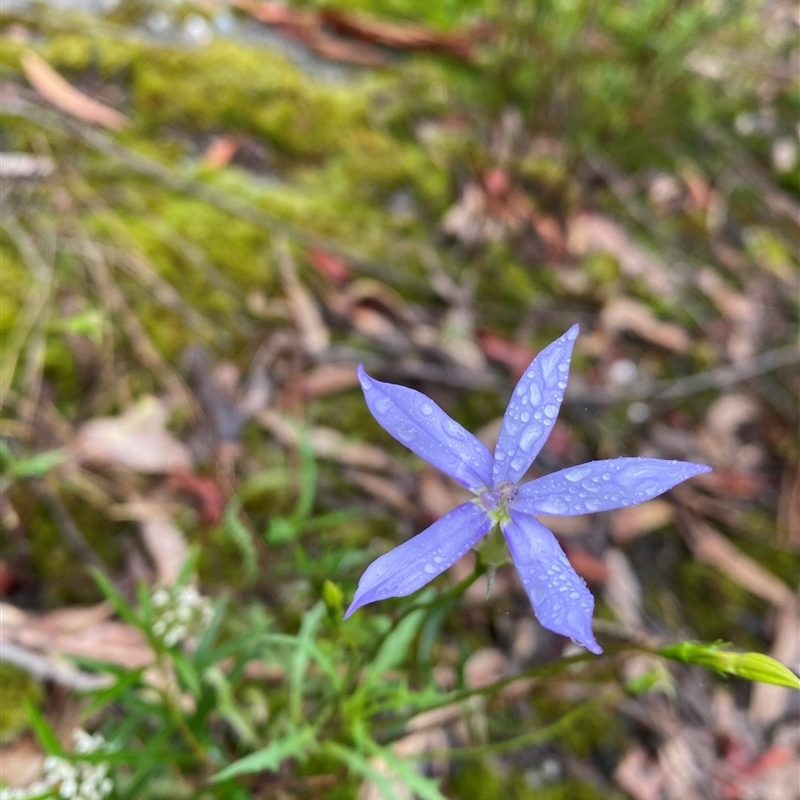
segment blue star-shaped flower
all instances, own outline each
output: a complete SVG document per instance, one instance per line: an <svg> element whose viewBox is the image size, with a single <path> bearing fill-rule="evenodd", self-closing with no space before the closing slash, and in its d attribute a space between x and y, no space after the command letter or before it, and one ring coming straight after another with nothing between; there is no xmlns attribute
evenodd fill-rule
<svg viewBox="0 0 800 800"><path fill-rule="evenodd" d="M448 569L499 523L538 620L545 628L569 637L595 653L602 653L590 628L595 599L570 564L552 532L536 519L537 514L569 516L621 508L651 499L694 475L710 471L707 465L650 458L619 458L582 464L518 485L551 433L566 389L572 350L580 326L576 325L538 354L517 384L504 416L494 455L479 441L425 395L406 387L374 380L359 365L358 374L367 405L378 423L401 443L473 492L476 497L454 509L421 533L377 559L364 571L345 619L362 606L375 601L411 594Z"/></svg>

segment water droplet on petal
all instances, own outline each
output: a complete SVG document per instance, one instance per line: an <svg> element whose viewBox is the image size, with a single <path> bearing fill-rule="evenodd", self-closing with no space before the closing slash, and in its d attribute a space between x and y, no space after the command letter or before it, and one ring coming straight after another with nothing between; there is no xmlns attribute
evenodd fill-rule
<svg viewBox="0 0 800 800"><path fill-rule="evenodd" d="M556 406L552 404L549 404L544 407L544 414L550 419L555 419L558 413L558 410Z"/></svg>
<svg viewBox="0 0 800 800"><path fill-rule="evenodd" d="M452 437L460 441L467 441L467 434L461 426L453 420L448 417L444 420L443 427L446 433Z"/></svg>
<svg viewBox="0 0 800 800"><path fill-rule="evenodd" d="M512 470L519 470L523 469L526 465L527 461L525 458L519 456L512 459L510 463Z"/></svg>
<svg viewBox="0 0 800 800"><path fill-rule="evenodd" d="M537 383L531 383L529 391L529 395L530 401L533 406L536 406L540 404L542 400L542 395L541 390Z"/></svg>
<svg viewBox="0 0 800 800"><path fill-rule="evenodd" d="M434 412L433 406L429 403L426 402L421 405L420 409L422 414L426 416L431 416Z"/></svg>
<svg viewBox="0 0 800 800"><path fill-rule="evenodd" d="M541 426L535 423L530 423L525 429L520 437L519 446L526 452L530 450L538 440L541 434L542 430Z"/></svg>
<svg viewBox="0 0 800 800"><path fill-rule="evenodd" d="M564 474L565 479L571 482L576 483L580 481L591 473L592 469L591 464L585 464L567 470Z"/></svg>
<svg viewBox="0 0 800 800"><path fill-rule="evenodd" d="M391 408L393 404L390 398L385 396L381 396L375 401L375 405L376 409L379 413L387 413Z"/></svg>
<svg viewBox="0 0 800 800"><path fill-rule="evenodd" d="M417 433L416 429L406 425L403 425L398 428L398 438L402 441L407 443L413 441L416 437Z"/></svg>

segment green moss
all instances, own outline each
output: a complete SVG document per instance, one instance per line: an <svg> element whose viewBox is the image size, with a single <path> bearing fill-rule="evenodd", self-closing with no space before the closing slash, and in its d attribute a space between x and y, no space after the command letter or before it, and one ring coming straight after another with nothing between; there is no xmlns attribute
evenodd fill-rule
<svg viewBox="0 0 800 800"><path fill-rule="evenodd" d="M40 684L25 672L6 661L0 660L0 713L0 745L14 738L28 727L28 717L26 706L29 703L37 707L41 705L43 698L43 692Z"/></svg>
<svg viewBox="0 0 800 800"><path fill-rule="evenodd" d="M515 770L505 777L501 777L496 769L493 769L480 759L476 759L455 767L449 785L459 797L502 797L508 800L600 800L604 797L588 784L575 780L560 781L542 784L536 779L528 780L521 771ZM535 771L537 764L533 762L529 768Z"/></svg>
<svg viewBox="0 0 800 800"><path fill-rule="evenodd" d="M754 226L745 230L744 235L747 253L761 266L779 278L788 282L794 279L797 261L790 253L786 245L775 232L767 228Z"/></svg>
<svg viewBox="0 0 800 800"><path fill-rule="evenodd" d="M521 265L508 251L507 245L498 244L488 248L481 261L479 283L476 293L491 322L485 324L499 332L510 332L514 330L526 308L530 308L541 286L542 274L537 275L533 269Z"/></svg>
<svg viewBox="0 0 800 800"><path fill-rule="evenodd" d="M46 608L60 607L67 604L89 604L100 600L101 596L89 574L87 568L67 543L50 516L34 494L25 485L15 485L11 491L11 500L21 520L23 528L29 532L28 539L33 570L41 590L41 605ZM123 553L115 536L125 527L121 523L109 521L104 515L85 503L69 496L64 492L61 499L77 527L105 565L112 571L119 567Z"/></svg>
<svg viewBox="0 0 800 800"><path fill-rule="evenodd" d="M151 47L145 59L141 53L132 66L131 90L139 122L146 130L153 131L164 125L177 125L198 132L229 128L247 131L265 138L280 149L294 156L317 157L340 147L346 130L365 122L365 100L358 91L319 84L305 77L288 59L274 53L245 46L238 42L218 40L199 51Z"/></svg>
<svg viewBox="0 0 800 800"><path fill-rule="evenodd" d="M23 307L30 290L30 274L20 260L16 249L6 240L0 239L0 263L2 267L2 293L0 293L0 352L3 352L9 341L9 335L19 322L19 312Z"/></svg>

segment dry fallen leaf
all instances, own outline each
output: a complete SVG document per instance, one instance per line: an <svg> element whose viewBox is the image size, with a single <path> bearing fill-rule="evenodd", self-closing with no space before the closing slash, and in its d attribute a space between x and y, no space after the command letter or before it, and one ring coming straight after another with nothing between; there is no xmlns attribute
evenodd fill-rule
<svg viewBox="0 0 800 800"><path fill-rule="evenodd" d="M665 777L661 764L649 757L643 748L637 745L627 752L619 762L614 772L614 779L617 785L635 800L661 800Z"/></svg>
<svg viewBox="0 0 800 800"><path fill-rule="evenodd" d="M0 748L0 779L10 787L26 787L40 776L45 756L41 748L32 736L23 736Z"/></svg>
<svg viewBox="0 0 800 800"><path fill-rule="evenodd" d="M341 286L347 283L352 277L352 272L349 265L345 259L339 256L318 248L310 250L307 255L309 263L312 267L331 281L335 286Z"/></svg>
<svg viewBox="0 0 800 800"><path fill-rule="evenodd" d="M117 417L93 419L79 428L69 448L70 457L77 465L106 466L119 467L137 472L156 474L190 470L192 465L189 450L166 429L168 414L166 405L156 397L148 396L143 398L132 408Z"/></svg>
<svg viewBox="0 0 800 800"><path fill-rule="evenodd" d="M505 338L490 330L480 329L477 333L477 337L480 347L487 358L507 366L515 380L519 379L535 357L536 351L529 347Z"/></svg>
<svg viewBox="0 0 800 800"><path fill-rule="evenodd" d="M40 96L61 110L79 119L115 130L121 129L127 122L127 118L119 112L83 94L70 84L32 50L26 50L21 57L22 69L30 83Z"/></svg>
<svg viewBox="0 0 800 800"><path fill-rule="evenodd" d="M623 552L617 548L610 548L606 551L604 559L607 570L607 578L604 588L604 599L626 630L634 632L641 630L642 626L642 587L630 562Z"/></svg>
<svg viewBox="0 0 800 800"><path fill-rule="evenodd" d="M572 256L580 257L592 252L605 252L615 256L623 273L629 277L638 278L645 282L654 293L663 298L674 297L676 289L676 279L672 270L656 256L635 243L624 229L611 219L595 213L582 213L570 219L567 237L567 250Z"/></svg>
<svg viewBox="0 0 800 800"><path fill-rule="evenodd" d="M205 166L214 169L218 169L227 165L233 158L236 154L240 146L240 139L235 136L224 134L216 136L212 139L203 156L203 162Z"/></svg>
<svg viewBox="0 0 800 800"><path fill-rule="evenodd" d="M478 29L467 32L443 33L418 24L403 24L370 17L364 14L358 14L331 9L326 9L321 12L322 20L328 24L338 33L399 50L420 50L443 53L468 61L472 59L471 48L472 42L478 33Z"/></svg>
<svg viewBox="0 0 800 800"><path fill-rule="evenodd" d="M108 604L104 603L97 606L62 609L41 614L34 614L6 604L0 604L0 641L16 644L33 651L54 657L68 655L79 656L112 663L131 669L136 669L152 662L153 654L142 633L138 630L122 622L109 619L112 611Z"/></svg>
<svg viewBox="0 0 800 800"><path fill-rule="evenodd" d="M343 392L358 386L358 378L354 364L338 364L325 362L315 367L304 374L301 380L301 393L305 399L313 399Z"/></svg>
<svg viewBox="0 0 800 800"><path fill-rule="evenodd" d="M188 556L188 547L183 533L169 517L155 514L141 518L140 525L142 538L156 568L156 579L159 584L169 586L175 583Z"/></svg>
<svg viewBox="0 0 800 800"><path fill-rule="evenodd" d="M440 225L443 232L469 247L502 240L506 230L503 222L490 214L486 194L481 186L476 182L466 184L459 200L445 214Z"/></svg>
<svg viewBox="0 0 800 800"><path fill-rule="evenodd" d="M509 662L507 657L499 648L489 647L483 647L473 652L467 660L464 666L464 680L467 687L475 689L491 685L507 675L509 668Z"/></svg>
<svg viewBox="0 0 800 800"><path fill-rule="evenodd" d="M740 391L719 396L707 409L703 427L697 437L698 445L714 464L747 474L757 474L767 458L763 446L757 443L745 443L740 436L740 432L746 425L757 422L761 415L761 407L758 401Z"/></svg>
<svg viewBox="0 0 800 800"><path fill-rule="evenodd" d="M232 0L232 4L262 22L280 28L286 35L298 40L324 58L366 66L381 66L386 64L386 60L378 49L367 45L351 42L328 35L322 29L323 21L319 12L295 8L270 0Z"/></svg>
<svg viewBox="0 0 800 800"><path fill-rule="evenodd" d="M413 519L418 516L419 510L409 499L407 493L398 487L397 479L381 477L370 472L365 472L358 470L348 470L345 474L347 479L386 506L398 512L406 518Z"/></svg>
<svg viewBox="0 0 800 800"><path fill-rule="evenodd" d="M350 466L397 474L402 471L396 461L381 449L357 442L347 442L344 436L337 430L320 426L305 428L302 434L306 436L314 453L317 457ZM285 447L296 447L301 436L299 427L286 417L271 409L264 409L255 415L256 421L265 428Z"/></svg>
<svg viewBox="0 0 800 800"><path fill-rule="evenodd" d="M687 332L678 325L658 320L647 306L633 299L618 297L609 301L601 312L601 324L611 332L627 332L635 334L644 340L678 353L685 353L691 345L691 340Z"/></svg>
<svg viewBox="0 0 800 800"><path fill-rule="evenodd" d="M699 289L710 298L722 315L729 323L731 328L727 338L726 347L727 353L733 363L741 363L754 357L759 351L768 321L765 306L758 294L753 292L743 293L737 291L725 282L716 272L709 268L703 268L698 275L696 282Z"/></svg>
<svg viewBox="0 0 800 800"><path fill-rule="evenodd" d="M781 608L790 608L795 601L794 593L783 581L743 552L725 537L702 520L687 512L682 512L678 516L690 547L698 559L715 567L749 592Z"/></svg>
<svg viewBox="0 0 800 800"><path fill-rule="evenodd" d="M615 542L622 544L647 533L665 526L673 520L673 507L668 501L656 499L621 509L612 512L611 521L612 536Z"/></svg>
<svg viewBox="0 0 800 800"><path fill-rule="evenodd" d="M320 312L315 298L298 278L294 262L288 244L285 240L275 242L274 251L279 268L284 290L292 318L298 332L303 350L307 354L316 355L327 349L330 342L330 335Z"/></svg>

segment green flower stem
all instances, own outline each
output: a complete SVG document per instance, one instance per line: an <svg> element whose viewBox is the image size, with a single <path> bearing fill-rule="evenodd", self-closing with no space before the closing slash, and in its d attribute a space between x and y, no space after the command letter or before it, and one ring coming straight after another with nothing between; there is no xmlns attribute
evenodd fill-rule
<svg viewBox="0 0 800 800"><path fill-rule="evenodd" d="M464 759L490 755L498 755L507 753L552 739L569 729L586 716L597 713L623 697L621 690L615 688L598 697L581 704L550 725L529 732L497 743L470 747L459 748L443 751L425 752L425 760L433 760L437 758Z"/></svg>

